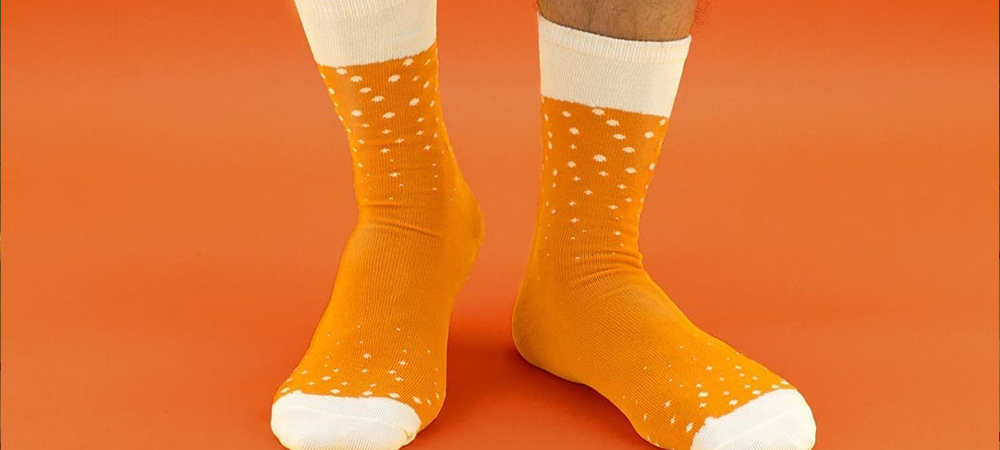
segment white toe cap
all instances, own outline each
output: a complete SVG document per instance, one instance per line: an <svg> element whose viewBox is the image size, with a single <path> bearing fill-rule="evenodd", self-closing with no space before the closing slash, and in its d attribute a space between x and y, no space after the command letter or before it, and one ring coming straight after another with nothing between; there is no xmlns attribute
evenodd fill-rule
<svg viewBox="0 0 1000 450"><path fill-rule="evenodd" d="M271 426L273 433L286 448L293 450L396 450L412 441L419 430L421 421L412 407L392 399L380 397L350 398L308 394L294 392L278 399L272 407Z"/></svg>
<svg viewBox="0 0 1000 450"><path fill-rule="evenodd" d="M691 450L811 450L814 444L816 428L811 411L801 394L792 389L781 389L766 393L729 413L719 418L707 418L703 427L694 436Z"/></svg>

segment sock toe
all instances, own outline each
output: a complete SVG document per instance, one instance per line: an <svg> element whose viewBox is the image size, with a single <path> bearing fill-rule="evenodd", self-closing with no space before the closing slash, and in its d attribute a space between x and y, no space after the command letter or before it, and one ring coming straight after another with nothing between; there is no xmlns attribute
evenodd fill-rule
<svg viewBox="0 0 1000 450"><path fill-rule="evenodd" d="M767 393L727 414L718 418L707 418L703 427L694 436L691 450L811 450L814 444L816 428L811 411L801 394L791 389L782 389Z"/></svg>
<svg viewBox="0 0 1000 450"><path fill-rule="evenodd" d="M351 398L295 393L291 393L280 398L272 407L271 427L275 435L284 446L292 450L396 450L412 441L419 430L421 421L412 407L392 399L380 397Z"/></svg>

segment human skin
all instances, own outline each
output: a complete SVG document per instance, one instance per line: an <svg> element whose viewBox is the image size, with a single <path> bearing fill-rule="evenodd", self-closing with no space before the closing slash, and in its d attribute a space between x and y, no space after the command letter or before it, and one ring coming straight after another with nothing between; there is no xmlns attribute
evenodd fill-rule
<svg viewBox="0 0 1000 450"><path fill-rule="evenodd" d="M688 36L695 17L697 6L697 0L538 0L540 13L548 20L569 27L601 35L622 39L646 41L672 41Z"/></svg>

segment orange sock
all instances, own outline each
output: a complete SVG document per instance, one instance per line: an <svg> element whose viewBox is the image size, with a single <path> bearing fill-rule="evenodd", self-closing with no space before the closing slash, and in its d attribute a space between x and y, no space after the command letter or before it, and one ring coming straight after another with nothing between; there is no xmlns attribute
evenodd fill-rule
<svg viewBox="0 0 1000 450"><path fill-rule="evenodd" d="M644 270L638 248L639 217L659 153L690 38L673 42L639 42L614 39L569 29L540 18L544 163L536 230L528 267L514 312L514 337L518 350L531 363L565 379L588 385L614 403L628 418L637 432L655 446L677 450L809 450L813 445L815 428L811 413L802 396L783 379L692 324Z"/></svg>
<svg viewBox="0 0 1000 450"><path fill-rule="evenodd" d="M322 76L350 141L359 220L343 251L331 301L301 362L278 390L272 410L272 429L283 445L294 450L393 450L408 443L437 416L445 397L446 346L452 302L470 270L483 238L480 211L456 164L441 115L434 36L434 1L418 0L377 2L298 0L298 8Z"/></svg>

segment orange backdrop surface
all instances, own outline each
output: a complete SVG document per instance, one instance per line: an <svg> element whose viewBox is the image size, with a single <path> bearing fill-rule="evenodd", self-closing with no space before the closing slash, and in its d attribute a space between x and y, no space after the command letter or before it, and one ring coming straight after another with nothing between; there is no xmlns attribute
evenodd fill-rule
<svg viewBox="0 0 1000 450"><path fill-rule="evenodd" d="M340 248L355 219L348 152L290 1L2 1L2 442L4 449L280 449L267 424L273 390L298 360L328 299ZM998 9L997 1L784 1L711 3L695 38L665 149L644 215L642 243L649 271L697 323L778 371L805 391L819 424L817 449L996 450L998 430ZM487 240L472 275L457 301L450 345L449 397L441 415L410 449L649 449L613 406L588 389L556 379L519 359L509 337L511 308L529 246L540 161L536 34L532 1L490 2L444 0L439 12L443 102L458 157L487 217Z"/></svg>

